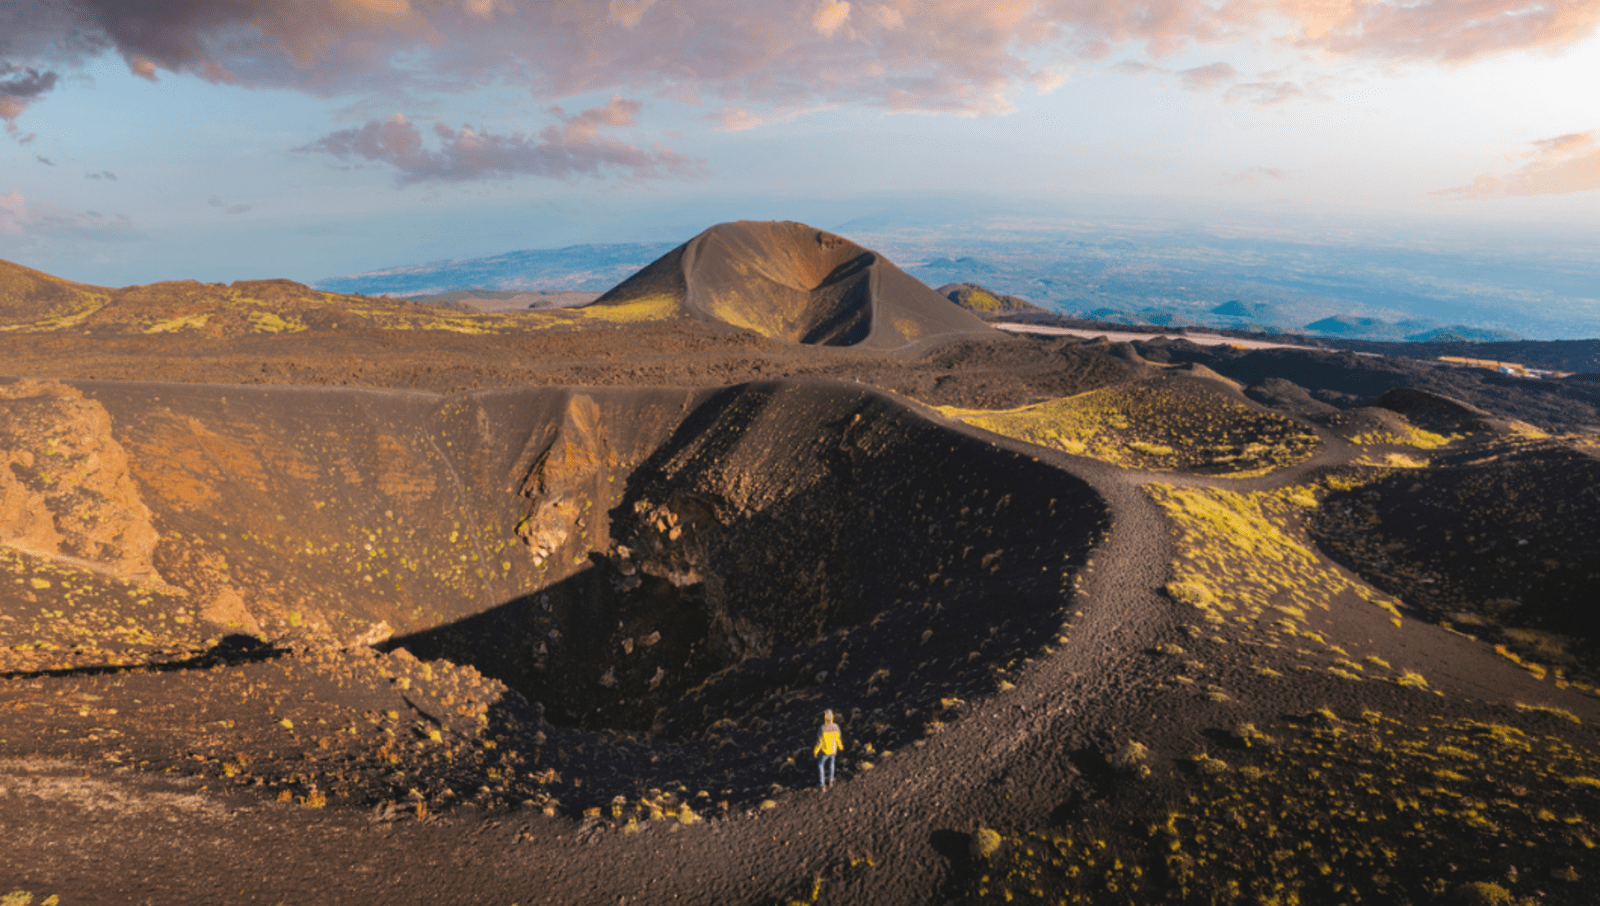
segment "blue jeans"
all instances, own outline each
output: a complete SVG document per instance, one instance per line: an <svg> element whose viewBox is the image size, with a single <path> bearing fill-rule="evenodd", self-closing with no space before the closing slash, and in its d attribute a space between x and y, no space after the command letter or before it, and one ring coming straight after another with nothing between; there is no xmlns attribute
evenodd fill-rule
<svg viewBox="0 0 1600 906"><path fill-rule="evenodd" d="M820 785L825 787L833 781L836 755L834 754L824 754L819 757L818 764Z"/></svg>

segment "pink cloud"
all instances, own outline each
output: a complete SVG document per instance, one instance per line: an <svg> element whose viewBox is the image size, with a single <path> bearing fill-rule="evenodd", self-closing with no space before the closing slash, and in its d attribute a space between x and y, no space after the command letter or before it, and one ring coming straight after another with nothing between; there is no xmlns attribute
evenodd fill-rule
<svg viewBox="0 0 1600 906"><path fill-rule="evenodd" d="M725 131L742 131L754 128L764 124L765 120L759 115L745 107L726 105L705 118L716 128Z"/></svg>
<svg viewBox="0 0 1600 906"><path fill-rule="evenodd" d="M1566 47L1600 28L1598 0L1225 0L816 0L575 0L561 3L472 0L21 0L0 5L0 30L12 61L52 59L69 66L102 52L117 52L138 75L185 72L208 80L329 94L364 92L400 101L409 91L455 91L496 84L521 85L545 100L601 91L704 98L706 105L787 110L853 102L893 109L970 114L1004 112L1016 93L1054 84L1040 60L1058 69L1075 62L1101 60L1120 49L1158 62L1185 48L1245 40L1385 62L1455 63L1508 52ZM1272 104L1297 95L1287 82L1264 78L1235 93L1238 100ZM1221 86L1223 63L1185 71L1186 84Z"/></svg>
<svg viewBox="0 0 1600 906"><path fill-rule="evenodd" d="M432 128L439 147L426 148L422 132L407 117L398 114L386 120L373 120L361 127L337 131L295 150L308 153L325 153L343 160L363 160L393 166L398 183L451 182L524 175L568 180L583 176L595 176L617 171L634 178L656 178L667 175L698 175L704 171L704 162L656 144L646 150L601 131L634 126L640 103L615 95L607 104L566 117L558 107L551 111L562 119L533 137L519 133L498 135L464 126L459 132L441 123Z"/></svg>
<svg viewBox="0 0 1600 906"><path fill-rule="evenodd" d="M1468 185L1441 190L1437 194L1474 199L1551 194L1564 194L1600 190L1600 130L1583 133L1572 133L1533 142L1535 150L1523 155L1528 162L1511 173L1503 175L1480 174Z"/></svg>
<svg viewBox="0 0 1600 906"><path fill-rule="evenodd" d="M20 190L14 190L0 196L0 235L24 238L77 239L107 241L122 241L142 238L127 217L108 216L96 211L81 211L38 203L29 203Z"/></svg>
<svg viewBox="0 0 1600 906"><path fill-rule="evenodd" d="M1232 81L1238 74L1233 66L1225 62L1217 62L1203 66L1180 71L1176 74L1181 78L1186 89L1196 91L1209 91L1224 82Z"/></svg>

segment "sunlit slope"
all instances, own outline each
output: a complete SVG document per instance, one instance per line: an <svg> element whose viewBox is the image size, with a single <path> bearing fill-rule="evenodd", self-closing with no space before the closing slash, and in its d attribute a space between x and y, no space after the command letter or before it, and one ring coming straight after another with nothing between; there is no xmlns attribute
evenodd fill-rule
<svg viewBox="0 0 1600 906"><path fill-rule="evenodd" d="M0 330L13 329L13 325L34 324L44 330L73 325L90 316L104 306L113 290L71 282L0 259Z"/></svg>
<svg viewBox="0 0 1600 906"><path fill-rule="evenodd" d="M135 335L182 334L217 337L365 329L437 330L471 333L488 333L580 322L582 318L555 314L540 318L462 313L398 300L326 293L288 280L237 281L231 284L207 284L189 280L164 282L113 289L80 285L0 260L0 333L41 334Z"/></svg>
<svg viewBox="0 0 1600 906"><path fill-rule="evenodd" d="M989 411L942 408L944 414L995 433L1077 455L1085 455L1123 467L1238 476L1256 474L1304 460L1317 449L1316 433L1284 416L1249 405L1218 380L1171 374L1005 411Z"/></svg>
<svg viewBox="0 0 1600 906"><path fill-rule="evenodd" d="M217 338L378 330L429 331L462 334L500 334L597 324L666 319L675 313L673 306L645 303L602 309L569 309L491 313L465 312L398 299L323 292L289 280L237 281L231 284L208 284L190 280L169 281L114 289L77 284L0 260L0 334L64 334L96 336L167 336Z"/></svg>
<svg viewBox="0 0 1600 906"><path fill-rule="evenodd" d="M772 338L806 344L852 346L893 350L927 338L989 330L978 318L944 298L879 255L843 238L794 222L741 222L716 225L664 256L600 298L590 311L670 309L675 315L743 327Z"/></svg>

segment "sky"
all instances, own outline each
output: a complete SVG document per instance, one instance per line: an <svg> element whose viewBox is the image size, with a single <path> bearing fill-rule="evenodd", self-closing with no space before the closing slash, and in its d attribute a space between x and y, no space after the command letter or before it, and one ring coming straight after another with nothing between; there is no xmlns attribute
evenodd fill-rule
<svg viewBox="0 0 1600 906"><path fill-rule="evenodd" d="M83 282L118 286L167 279L317 279L414 262L583 243L681 240L721 219L797 219L823 226L927 204L1115 209L1116 204L1266 211L1312 219L1334 215L1390 224L1456 225L1484 236L1529 228L1600 244L1600 0L543 0L0 0L0 258Z"/></svg>

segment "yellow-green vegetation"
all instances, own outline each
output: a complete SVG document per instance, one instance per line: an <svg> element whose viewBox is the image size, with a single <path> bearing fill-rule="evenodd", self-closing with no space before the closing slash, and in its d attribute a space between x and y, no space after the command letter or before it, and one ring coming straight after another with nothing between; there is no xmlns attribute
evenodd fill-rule
<svg viewBox="0 0 1600 906"><path fill-rule="evenodd" d="M1359 433L1350 438L1353 443L1362 446L1408 446L1420 449L1437 449L1448 445L1456 440L1460 439L1460 435L1442 435L1408 424L1370 430Z"/></svg>
<svg viewBox="0 0 1600 906"><path fill-rule="evenodd" d="M963 294L961 304L968 309L976 312L995 313L1002 311L1003 307L1000 299L989 292L981 289L972 289Z"/></svg>
<svg viewBox="0 0 1600 906"><path fill-rule="evenodd" d="M680 313L679 301L673 296L666 294L655 294L613 303L594 304L571 310L573 314L588 320L596 320L614 323L629 323L670 319Z"/></svg>
<svg viewBox="0 0 1600 906"><path fill-rule="evenodd" d="M247 281L226 285L179 281L109 290L80 287L40 275L38 279L64 289L53 294L25 295L23 303L12 306L0 285L0 332L35 333L74 331L103 334L200 332L214 336L300 333L311 329L368 328L480 334L535 330L578 323L597 314L580 315L570 311L499 313L469 313L395 299L326 293L286 281ZM655 317L632 303L597 315L610 320L641 320Z"/></svg>
<svg viewBox="0 0 1600 906"><path fill-rule="evenodd" d="M256 332L271 333L298 332L306 329L305 323L299 318L292 315L286 318L278 313L270 311L253 311L248 313L247 319Z"/></svg>
<svg viewBox="0 0 1600 906"><path fill-rule="evenodd" d="M1350 580L1317 557L1310 547L1285 527L1308 493L1304 487L1268 492L1238 493L1222 489L1182 488L1156 483L1145 488L1178 528L1177 558L1167 593L1174 600L1198 609L1207 623L1221 625L1231 621L1247 631L1287 647L1301 648L1309 642L1342 657L1329 665L1354 680L1388 668L1382 661L1359 665L1310 627L1309 616L1316 610L1326 610L1331 599L1347 593L1383 607L1398 624L1398 607L1393 600Z"/></svg>
<svg viewBox="0 0 1600 906"><path fill-rule="evenodd" d="M1385 453L1379 458L1370 455L1364 456L1356 461L1357 465L1368 466L1389 469L1415 469L1426 468L1429 464L1428 459L1403 453L1390 451Z"/></svg>
<svg viewBox="0 0 1600 906"><path fill-rule="evenodd" d="M0 671L12 672L92 666L120 666L185 659L206 648L206 640L199 630L197 607L180 592L100 575L38 557L20 555L0 546L0 588L7 588L6 621L0 623Z"/></svg>
<svg viewBox="0 0 1600 906"><path fill-rule="evenodd" d="M1281 416L1257 412L1192 380L1178 381L1155 380L1107 388L1011 410L991 411L941 407L941 413L1001 435L1130 468L1195 472L1234 476L1258 474L1309 458L1316 446L1316 434Z"/></svg>
<svg viewBox="0 0 1600 906"><path fill-rule="evenodd" d="M1462 902L1471 885L1502 890L1510 899L1481 902L1521 902L1540 889L1564 902L1585 902L1584 892L1570 887L1594 862L1593 850L1600 844L1600 779L1600 756L1564 739L1467 719L1399 720L1368 710L1359 722L1347 722L1327 711L1306 716L1279 747L1255 747L1231 757L1252 761L1227 772L1198 769L1192 792L1168 803L1163 818L1123 831L1088 826L1003 835L996 857L966 864L958 885L967 901L1079 904L1384 904Z"/></svg>
<svg viewBox="0 0 1600 906"><path fill-rule="evenodd" d="M1532 712L1539 712L1553 715L1574 724L1582 724L1581 719L1568 710L1552 706L1522 703L1517 703L1516 707L1519 711Z"/></svg>
<svg viewBox="0 0 1600 906"><path fill-rule="evenodd" d="M906 340L913 340L921 336L923 332L922 326L915 318L892 318L891 322L897 332Z"/></svg>
<svg viewBox="0 0 1600 906"><path fill-rule="evenodd" d="M22 321L11 323L0 323L0 332L46 332L70 329L78 326L102 309L107 301L107 296L96 294L86 294L69 303L57 305L47 310L44 316L32 321Z"/></svg>
<svg viewBox="0 0 1600 906"><path fill-rule="evenodd" d="M981 859L990 859L998 853L1002 845L1002 836L996 831L989 828L981 828L972 835L969 848L972 855Z"/></svg>
<svg viewBox="0 0 1600 906"><path fill-rule="evenodd" d="M211 318L211 313L203 312L186 315L181 315L159 321L145 328L143 332L147 334L176 332L181 330L203 328Z"/></svg>
<svg viewBox="0 0 1600 906"><path fill-rule="evenodd" d="M1121 772L1140 777L1149 777L1151 770L1147 763L1148 749L1144 744L1134 740L1128 740L1107 759L1112 767Z"/></svg>

